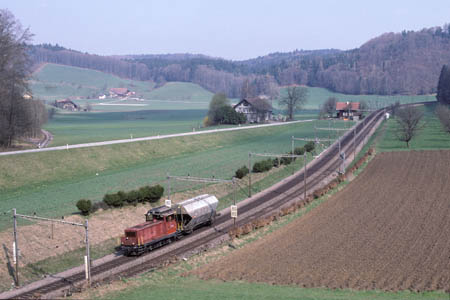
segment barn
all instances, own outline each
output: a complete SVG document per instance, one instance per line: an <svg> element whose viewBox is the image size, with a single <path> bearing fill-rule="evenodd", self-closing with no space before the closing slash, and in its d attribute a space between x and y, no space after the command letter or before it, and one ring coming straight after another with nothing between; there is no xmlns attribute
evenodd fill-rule
<svg viewBox="0 0 450 300"><path fill-rule="evenodd" d="M64 99L60 100L55 100L54 106L59 108L71 111L78 111L79 109L79 107L73 102L69 99Z"/></svg>
<svg viewBox="0 0 450 300"><path fill-rule="evenodd" d="M337 118L344 119L360 120L362 113L360 107L360 103L358 102L350 102L346 101L348 102L337 102L336 104Z"/></svg>

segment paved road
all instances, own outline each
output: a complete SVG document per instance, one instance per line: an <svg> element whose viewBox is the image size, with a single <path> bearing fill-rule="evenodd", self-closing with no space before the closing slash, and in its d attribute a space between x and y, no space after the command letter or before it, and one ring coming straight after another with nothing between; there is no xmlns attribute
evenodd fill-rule
<svg viewBox="0 0 450 300"><path fill-rule="evenodd" d="M37 149L23 150L7 152L1 152L0 156L15 155L20 154L40 152L50 151L65 150L71 149L92 147L126 143L164 139L176 137L188 136L204 134L222 132L253 129L258 128L276 126L282 126L297 123L310 122L315 120L310 119L308 120L304 120L289 122L267 124L248 126L209 130L193 132L182 133L165 135L161 135L139 138L116 140L109 141L88 143L45 148Z"/></svg>

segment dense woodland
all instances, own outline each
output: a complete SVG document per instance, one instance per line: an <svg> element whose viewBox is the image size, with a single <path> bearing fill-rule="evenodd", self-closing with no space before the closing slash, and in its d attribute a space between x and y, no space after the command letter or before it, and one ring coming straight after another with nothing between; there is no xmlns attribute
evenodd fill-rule
<svg viewBox="0 0 450 300"><path fill-rule="evenodd" d="M196 83L213 92L224 92L230 97L242 97L242 87L246 86L246 95L255 96L261 94L277 96L277 87L296 84L328 88L333 91L352 94L378 94L382 95L403 94L427 94L436 92L436 86L442 66L450 63L450 25L416 31L404 31L400 33L387 33L371 40L356 49L345 51L330 49L309 51L299 50L287 53L275 53L253 59L241 61L233 61L201 55L183 54L153 55L138 55L106 57L73 51L60 46L44 45L30 46L30 54L35 63L49 62L94 69L133 79L152 80L161 85L168 81L180 81Z"/></svg>

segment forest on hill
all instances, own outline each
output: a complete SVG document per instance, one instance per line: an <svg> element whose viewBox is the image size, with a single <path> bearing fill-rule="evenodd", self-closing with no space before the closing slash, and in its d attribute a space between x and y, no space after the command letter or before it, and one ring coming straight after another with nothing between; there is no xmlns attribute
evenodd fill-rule
<svg viewBox="0 0 450 300"><path fill-rule="evenodd" d="M85 53L47 44L30 46L29 51L34 64L48 62L98 70L131 79L152 80L159 86L171 81L179 81L195 83L213 92L224 92L230 97L242 97L242 86L247 87L246 93L252 95L263 94L276 97L279 86L297 84L327 88L333 91L350 94L375 94L384 95L407 94L428 94L436 92L436 87L442 65L450 63L450 24L417 31L404 31L400 33L386 33L367 42L358 48L344 51L334 49L312 50L298 50L286 53L275 53L249 60L234 61L197 54L130 55L122 56L102 56Z"/></svg>

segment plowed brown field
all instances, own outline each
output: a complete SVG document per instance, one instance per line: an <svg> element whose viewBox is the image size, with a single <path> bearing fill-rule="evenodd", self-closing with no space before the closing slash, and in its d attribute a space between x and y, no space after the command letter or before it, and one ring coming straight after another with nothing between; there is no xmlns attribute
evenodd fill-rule
<svg viewBox="0 0 450 300"><path fill-rule="evenodd" d="M425 290L450 290L450 151L413 151L378 154L362 174L342 190L304 216L263 239L251 244L216 262L193 272L203 279L213 278L282 284L295 284L307 287L320 287L393 290L408 289L420 291Z"/></svg>

